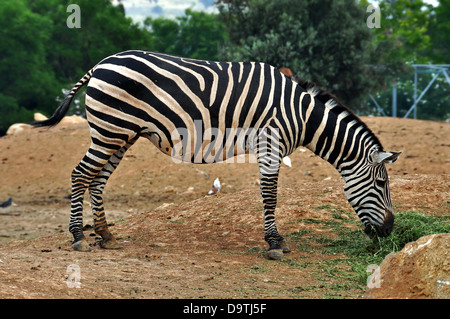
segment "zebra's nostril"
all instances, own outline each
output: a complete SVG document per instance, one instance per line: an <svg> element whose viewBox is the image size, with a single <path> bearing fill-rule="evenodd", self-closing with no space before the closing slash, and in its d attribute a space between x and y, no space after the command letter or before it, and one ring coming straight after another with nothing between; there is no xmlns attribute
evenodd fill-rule
<svg viewBox="0 0 450 319"><path fill-rule="evenodd" d="M393 229L395 217L391 211L388 211L387 215L385 219L383 227L384 229L385 235L386 237L390 235Z"/></svg>

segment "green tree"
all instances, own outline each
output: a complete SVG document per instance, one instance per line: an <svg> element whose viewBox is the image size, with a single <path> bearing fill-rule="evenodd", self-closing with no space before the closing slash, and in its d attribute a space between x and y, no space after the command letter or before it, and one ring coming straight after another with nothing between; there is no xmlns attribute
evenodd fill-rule
<svg viewBox="0 0 450 319"><path fill-rule="evenodd" d="M216 14L210 14L203 12L199 12L187 9L184 16L178 17L174 20L163 18L158 18L154 19L150 17L146 18L144 25L151 33L153 44L152 50L196 59L215 60L219 59L219 46L226 40L226 33L224 24L218 21Z"/></svg>
<svg viewBox="0 0 450 319"><path fill-rule="evenodd" d="M5 0L0 3L0 89L0 134L5 132L9 125L16 121L32 121L32 110L38 108L46 108L53 104L57 91L58 84L55 80L53 70L46 65L45 54L51 28L51 20L47 18L34 13L21 1Z"/></svg>
<svg viewBox="0 0 450 319"><path fill-rule="evenodd" d="M372 86L372 79L367 76L368 71L370 42L373 32L366 26L367 11L355 1L341 0L325 0L321 1L309 0L298 1L294 0L218 0L221 19L227 26L230 41L222 50L222 58L232 60L251 60L265 62L277 67L288 67L300 78L315 82L319 86L329 90L351 108L356 109L361 105Z"/></svg>
<svg viewBox="0 0 450 319"><path fill-rule="evenodd" d="M144 21L144 26L149 32L152 38L152 44L151 51L161 52L169 54L177 54L176 45L179 36L180 28L179 24L173 19L147 17Z"/></svg>
<svg viewBox="0 0 450 319"><path fill-rule="evenodd" d="M183 56L187 56L195 59L216 60L219 58L219 46L225 41L226 37L225 28L224 24L217 20L217 15L194 11L187 9L185 14L186 15L178 18L180 29L179 40L177 43L177 51Z"/></svg>
<svg viewBox="0 0 450 319"><path fill-rule="evenodd" d="M450 64L450 22L450 0L440 0L438 6L434 10L434 14L431 15L431 19L430 25L428 29L428 33L431 39L432 45L430 45L427 53L433 63L438 64Z"/></svg>
<svg viewBox="0 0 450 319"><path fill-rule="evenodd" d="M393 76L399 76L412 70L408 66L415 63L426 63L430 62L429 57L423 54L431 45L431 39L428 33L428 29L431 22L431 14L433 7L425 3L421 0L412 1L408 0L396 0L395 2L388 0L382 0L379 4L381 15L381 27L373 29L374 37L372 44L375 50L372 50L371 63L378 66L378 70L382 73L384 79L386 75Z"/></svg>
<svg viewBox="0 0 450 319"><path fill-rule="evenodd" d="M123 7L114 5L108 0L91 1L87 0L5 0L0 2L0 71L2 75L0 79L0 137L13 122L28 122L32 120L32 114L37 111L51 116L58 102L55 100L62 95L62 89L71 87L86 72L101 60L111 54L128 49L151 49L152 39L149 33L124 15ZM67 8L70 3L79 4L81 11L81 28L68 28L66 22L69 15Z"/></svg>
<svg viewBox="0 0 450 319"><path fill-rule="evenodd" d="M50 19L53 23L47 49L47 61L55 71L58 78L73 83L87 71L104 58L117 52L132 49L148 49L151 45L151 36L136 23L124 15L123 7L113 5L110 0L79 0L75 1L65 0L25 0L33 12ZM66 22L70 13L65 12L70 3L75 3L79 5L81 12L81 28L68 28Z"/></svg>
<svg viewBox="0 0 450 319"><path fill-rule="evenodd" d="M450 16L450 0L441 0L438 7L434 7L421 0L410 1L406 0L398 0L394 1L383 0L379 3L382 20L380 29L374 29L375 36L371 44L374 48L371 60L372 66L372 77L378 79L379 85L373 94L387 115L392 115L392 87L394 83L397 87L397 116L403 116L414 103L414 70L412 64L450 64L449 40L448 35L450 31L448 20ZM441 75L419 103L417 116L422 119L445 120L450 116L450 87ZM432 78L433 74L421 73L418 79L418 96ZM366 105L373 105L369 98Z"/></svg>

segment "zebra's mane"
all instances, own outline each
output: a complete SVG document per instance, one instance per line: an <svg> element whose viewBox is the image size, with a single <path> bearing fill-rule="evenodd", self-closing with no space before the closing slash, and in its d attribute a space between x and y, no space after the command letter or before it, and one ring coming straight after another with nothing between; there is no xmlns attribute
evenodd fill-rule
<svg viewBox="0 0 450 319"><path fill-rule="evenodd" d="M365 131L367 131L374 141L379 147L379 151L383 150L382 144L373 132L352 110L347 107L335 96L329 92L317 86L314 82L308 81L291 76L292 80L296 82L300 87L309 92L318 100L326 106L331 107L332 113L339 114L344 112L348 113L344 120L348 123L354 120L358 122L362 126Z"/></svg>

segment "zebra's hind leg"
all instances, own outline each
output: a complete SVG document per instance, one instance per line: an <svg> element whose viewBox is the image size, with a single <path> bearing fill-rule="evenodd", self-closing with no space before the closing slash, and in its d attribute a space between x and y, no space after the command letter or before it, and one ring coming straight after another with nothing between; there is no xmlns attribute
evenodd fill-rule
<svg viewBox="0 0 450 319"><path fill-rule="evenodd" d="M92 182L103 169L113 154L124 146L126 143L124 140L121 144L107 145L105 142L101 147L93 141L88 151L81 161L74 169L72 172L72 183L71 206L71 210L69 226L69 230L72 234L74 238L73 244L72 246L74 250L81 251L89 251L91 250L87 241L83 233L83 201L85 192Z"/></svg>
<svg viewBox="0 0 450 319"><path fill-rule="evenodd" d="M89 190L94 221L94 227L95 233L101 236L100 247L107 249L119 249L120 247L116 240L109 230L107 224L103 203L103 191L107 181L119 164L127 150L134 144L138 137L131 140L124 146L118 150L111 156L106 164L100 172L89 185Z"/></svg>
<svg viewBox="0 0 450 319"><path fill-rule="evenodd" d="M91 250L87 241L83 233L83 202L86 189L95 176L94 172L91 172L89 168L83 164L87 154L84 159L76 166L72 172L72 176L71 209L69 226L69 230L72 234L74 238L72 245L73 249L79 251L89 251Z"/></svg>

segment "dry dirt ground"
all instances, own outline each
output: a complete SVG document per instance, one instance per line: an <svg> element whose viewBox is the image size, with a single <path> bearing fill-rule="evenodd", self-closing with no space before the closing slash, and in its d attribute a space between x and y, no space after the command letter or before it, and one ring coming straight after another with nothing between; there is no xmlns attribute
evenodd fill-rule
<svg viewBox="0 0 450 319"><path fill-rule="evenodd" d="M320 263L332 256L303 251L295 246L287 257L291 260L303 259L305 267L290 267L289 263L268 260L264 254L262 203L259 193L257 165L252 163L214 164L208 165L176 164L144 139L138 141L130 150L108 183L105 192L105 204L110 228L123 247L119 250L104 250L98 247L92 230L85 230L93 250L87 254L71 250L72 236L68 231L70 180L70 172L87 150L89 143L87 123L34 130L17 135L0 138L0 202L13 198L13 205L5 209L0 208L0 298L331 298L364 298L364 290L353 286L337 290L332 288L340 283L339 275L320 276ZM411 210L434 214L450 214L450 127L448 123L389 118L362 118L377 135L387 150L404 151L400 159L389 167L392 200L397 210ZM320 209L321 204L348 212L352 211L344 196L342 179L333 167L307 150L300 148L291 155L292 167L283 166L280 175L277 220L280 233L287 234L307 228L316 232L325 231L315 223L303 223L305 219L327 220L331 218L329 211ZM214 196L206 196L216 176L220 178L223 190ZM91 224L92 218L86 201L84 223ZM79 283L81 288L69 288Z"/></svg>

